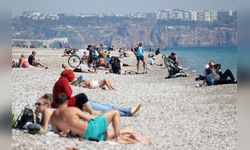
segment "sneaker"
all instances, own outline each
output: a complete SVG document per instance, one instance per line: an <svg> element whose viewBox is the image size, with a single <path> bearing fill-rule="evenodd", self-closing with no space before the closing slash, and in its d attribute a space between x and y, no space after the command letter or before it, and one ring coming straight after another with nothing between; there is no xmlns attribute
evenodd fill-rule
<svg viewBox="0 0 250 150"><path fill-rule="evenodd" d="M131 108L129 112L130 116L131 116L135 117L139 115L139 111L141 107L141 104L138 104L138 105Z"/></svg>

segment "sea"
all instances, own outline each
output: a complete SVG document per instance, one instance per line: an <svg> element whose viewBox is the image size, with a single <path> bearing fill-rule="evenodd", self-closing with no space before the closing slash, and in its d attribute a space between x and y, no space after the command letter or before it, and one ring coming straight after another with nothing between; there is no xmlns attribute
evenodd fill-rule
<svg viewBox="0 0 250 150"><path fill-rule="evenodd" d="M161 53L164 54L168 55L172 52L176 53L177 57L178 58L183 69L194 74L198 75L203 73L205 65L211 60L215 60L216 63L221 64L221 68L222 72L226 70L227 69L231 69L236 78L237 76L237 47L194 47L190 48L183 48L167 49L161 50Z"/></svg>

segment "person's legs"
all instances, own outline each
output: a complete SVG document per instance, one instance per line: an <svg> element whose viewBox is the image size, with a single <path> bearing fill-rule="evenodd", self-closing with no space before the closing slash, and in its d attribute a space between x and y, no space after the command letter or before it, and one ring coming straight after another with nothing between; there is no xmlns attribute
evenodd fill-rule
<svg viewBox="0 0 250 150"><path fill-rule="evenodd" d="M103 79L98 81L99 85L100 88L104 87L106 84L109 89L111 89L111 88L107 83L106 79L105 78Z"/></svg>
<svg viewBox="0 0 250 150"><path fill-rule="evenodd" d="M139 135L134 131L130 128L126 127L128 128L121 129L120 134L120 135L116 141L117 143L122 144L136 144L134 143L148 144L152 141L151 140L150 138L145 138ZM107 140L114 139L115 135L114 137L115 134L113 130L108 130L107 132L107 136L106 138Z"/></svg>
<svg viewBox="0 0 250 150"><path fill-rule="evenodd" d="M112 84L110 80L106 79L105 78L106 82L107 86L108 86L112 89L115 90L115 89Z"/></svg>
<svg viewBox="0 0 250 150"><path fill-rule="evenodd" d="M143 61L144 73L148 72L146 70L146 63L143 57L142 63Z"/></svg>
<svg viewBox="0 0 250 150"><path fill-rule="evenodd" d="M111 83L108 79L105 78L103 79L99 81L98 80L99 86L100 88L104 87L106 85L111 91L111 89L115 89Z"/></svg>
<svg viewBox="0 0 250 150"><path fill-rule="evenodd" d="M221 79L217 81L215 81L215 85L226 84L235 84L236 82L232 80L226 79Z"/></svg>
<svg viewBox="0 0 250 150"><path fill-rule="evenodd" d="M39 61L35 61L35 65L36 67L39 66L46 68L48 68L40 62Z"/></svg>
<svg viewBox="0 0 250 150"><path fill-rule="evenodd" d="M144 71L142 72L146 73L147 72L146 69L146 63L144 57L145 56L140 56L139 59L140 60L143 62L143 65Z"/></svg>
<svg viewBox="0 0 250 150"><path fill-rule="evenodd" d="M137 73L139 73L139 68L140 58L139 60L137 55Z"/></svg>
<svg viewBox="0 0 250 150"><path fill-rule="evenodd" d="M235 79L230 69L228 69L223 73L222 78L226 80L229 76L231 80L234 81L235 81Z"/></svg>
<svg viewBox="0 0 250 150"><path fill-rule="evenodd" d="M120 114L120 116L129 116L130 110L129 108L126 108L118 106L111 104L106 104L98 102L93 100L89 100L90 106L91 104L92 109L100 111L104 113L105 112L107 112L113 110L118 110Z"/></svg>
<svg viewBox="0 0 250 150"><path fill-rule="evenodd" d="M106 119L107 123L108 126L112 121L112 125L115 133L115 138L119 137L120 131L120 116L118 111L116 110L111 110L113 111L106 112L103 114L105 119Z"/></svg>

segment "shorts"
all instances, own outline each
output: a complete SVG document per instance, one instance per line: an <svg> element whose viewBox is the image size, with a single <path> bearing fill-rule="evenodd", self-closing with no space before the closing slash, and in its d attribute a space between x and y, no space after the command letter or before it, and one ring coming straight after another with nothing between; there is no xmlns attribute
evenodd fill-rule
<svg viewBox="0 0 250 150"><path fill-rule="evenodd" d="M105 139L105 134L107 131L107 122L102 113L101 115L100 115L95 118L91 119L88 121L88 125L85 133L82 138L87 140L104 141Z"/></svg>
<svg viewBox="0 0 250 150"><path fill-rule="evenodd" d="M75 96L74 97L76 101L75 107L76 107L82 110L83 106L88 102L88 98L87 97L84 93L81 93Z"/></svg>
<svg viewBox="0 0 250 150"><path fill-rule="evenodd" d="M94 89L99 87L99 82L96 80L92 81L92 82L90 86L91 89Z"/></svg>
<svg viewBox="0 0 250 150"><path fill-rule="evenodd" d="M137 60L138 61L142 60L143 61L144 60L144 56L136 56Z"/></svg>

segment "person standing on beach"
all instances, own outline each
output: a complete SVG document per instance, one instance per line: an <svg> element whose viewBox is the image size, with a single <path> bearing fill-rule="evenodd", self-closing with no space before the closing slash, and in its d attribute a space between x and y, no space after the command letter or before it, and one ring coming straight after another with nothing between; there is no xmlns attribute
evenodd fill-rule
<svg viewBox="0 0 250 150"><path fill-rule="evenodd" d="M144 51L143 46L143 42L141 42L137 45L139 46L137 47L135 52L137 60L137 73L139 73L139 69L140 61L144 62L143 63L144 73L146 73L146 65L143 53Z"/></svg>

